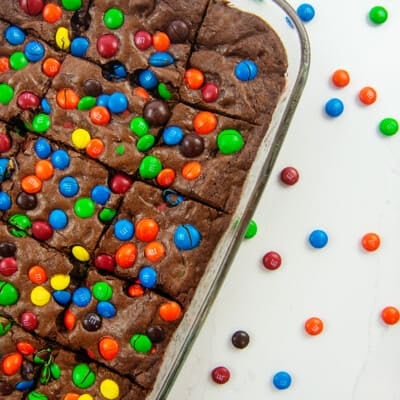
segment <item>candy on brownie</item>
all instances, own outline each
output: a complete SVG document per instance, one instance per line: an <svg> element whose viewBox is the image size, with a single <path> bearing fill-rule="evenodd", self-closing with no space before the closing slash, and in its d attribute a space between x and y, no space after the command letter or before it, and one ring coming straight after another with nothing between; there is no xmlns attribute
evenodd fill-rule
<svg viewBox="0 0 400 400"><path fill-rule="evenodd" d="M11 233L3 223L0 223L0 313L10 316L28 331L32 331L40 335L52 338L57 330L57 319L63 311L69 302L70 296L71 275L73 275L74 267L66 256L56 251L45 247L32 238L15 236L15 231L11 228ZM25 222L22 216L17 222L21 225Z"/></svg>
<svg viewBox="0 0 400 400"><path fill-rule="evenodd" d="M57 70L61 64L64 56L58 53L39 38L36 38L24 32L21 28L11 25L0 20L0 118L6 122L17 116L25 110L41 110L47 106L42 100L49 87L53 75Z"/></svg>
<svg viewBox="0 0 400 400"><path fill-rule="evenodd" d="M229 224L229 216L219 211L184 197L170 189L163 191L136 181L125 196L117 217L103 237L97 249L94 264L98 269L114 274L124 279L138 279L141 284L167 294L185 306L189 304L197 285L207 266L210 256L213 252L217 243L213 238L220 237Z"/></svg>
<svg viewBox="0 0 400 400"><path fill-rule="evenodd" d="M0 0L0 17L8 22L21 28L25 31L41 38L52 45L59 50L68 51L74 47L74 40L84 37L84 33L90 23L90 16L87 12L91 0L53 0L49 2L42 0ZM79 39L75 44L79 43Z"/></svg>
<svg viewBox="0 0 400 400"><path fill-rule="evenodd" d="M75 151L60 147L44 138L39 138L32 135L28 135L21 151L13 158L0 160L14 166L14 171L10 177L1 184L2 191L7 193L10 198L9 208L4 212L3 219L18 229L20 217L26 219L26 224L22 230L25 234L29 234L39 240L46 242L49 246L75 254L79 261L84 261L94 249L107 222L101 216L103 212L114 213L119 201L120 195L113 192L114 181L110 174L104 167L92 160L85 158Z"/></svg>

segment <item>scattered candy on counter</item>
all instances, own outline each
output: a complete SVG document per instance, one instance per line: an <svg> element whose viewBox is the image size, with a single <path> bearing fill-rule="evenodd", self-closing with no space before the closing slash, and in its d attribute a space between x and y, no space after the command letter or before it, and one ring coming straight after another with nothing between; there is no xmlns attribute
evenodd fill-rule
<svg viewBox="0 0 400 400"><path fill-rule="evenodd" d="M297 169L291 166L290 166L283 168L280 174L280 178L283 183L289 186L291 186L297 183L300 177L299 173Z"/></svg>
<svg viewBox="0 0 400 400"><path fill-rule="evenodd" d="M308 239L309 243L312 247L316 249L320 249L326 246L328 242L328 237L327 233L323 230L318 229L311 232Z"/></svg>
<svg viewBox="0 0 400 400"><path fill-rule="evenodd" d="M306 23L310 21L314 18L315 14L315 10L313 6L311 4L307 3L302 3L304 4L299 5L297 9L297 14L300 19L304 22Z"/></svg>
<svg viewBox="0 0 400 400"><path fill-rule="evenodd" d="M291 376L288 372L284 371L278 371L273 377L273 384L276 389L280 390L284 390L289 388L292 382L292 380Z"/></svg>
<svg viewBox="0 0 400 400"><path fill-rule="evenodd" d="M224 384L228 382L230 378L230 372L227 367L220 366L215 368L211 371L211 376L214 382L218 384Z"/></svg>
<svg viewBox="0 0 400 400"><path fill-rule="evenodd" d="M382 24L386 22L388 18L388 12L385 7L381 6L375 6L370 9L368 16L369 16L369 20L374 24L378 25Z"/></svg>

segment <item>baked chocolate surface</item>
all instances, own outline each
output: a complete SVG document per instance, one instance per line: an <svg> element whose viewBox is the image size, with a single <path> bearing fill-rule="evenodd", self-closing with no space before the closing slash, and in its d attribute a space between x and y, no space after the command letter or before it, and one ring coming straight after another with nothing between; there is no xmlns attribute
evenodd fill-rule
<svg viewBox="0 0 400 400"><path fill-rule="evenodd" d="M233 8L224 0L131 0L124 2L104 0L0 0L0 398L15 399L75 399L86 393L91 398L144 400L152 389L167 350L220 241L229 228L250 168L265 136L279 97L284 89L287 64L285 50L274 30L258 17ZM18 365L10 372L8 354L14 354ZM244 76L235 70L245 61Z"/></svg>

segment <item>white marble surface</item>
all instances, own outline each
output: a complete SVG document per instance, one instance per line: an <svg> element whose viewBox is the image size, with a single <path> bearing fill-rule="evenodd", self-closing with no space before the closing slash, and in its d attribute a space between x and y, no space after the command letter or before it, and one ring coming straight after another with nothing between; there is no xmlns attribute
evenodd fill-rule
<svg viewBox="0 0 400 400"><path fill-rule="evenodd" d="M270 180L254 216L259 228L257 236L244 242L202 330L169 396L170 400L240 400L247 399L350 400L400 400L400 324L387 326L380 321L380 312L387 305L400 306L400 133L392 137L382 137L377 130L378 122L385 117L400 117L399 93L400 55L399 48L400 3L387 0L379 2L368 0L312 0L317 16L306 26L311 39L312 61L308 83ZM389 10L389 20L383 26L373 26L366 21L369 9L378 3ZM336 119L327 118L322 111L325 103L330 97L340 97L346 105L343 115ZM287 165L295 166L302 175L297 185L287 188L278 181L279 172ZM307 242L308 233L317 228L324 229L329 235L329 244L321 250L311 249ZM360 246L360 238L370 230L381 235L381 247L375 253L367 253ZM329 83L331 74L336 68L346 68L351 75L350 86L337 90ZM269 250L279 251L283 260L282 267L274 272L262 268L261 257ZM373 85L378 92L378 102L368 107L360 105L357 99L359 89L367 85ZM325 329L319 336L311 337L304 333L303 322L313 315L324 320ZM287 370L293 377L291 388L283 391L275 390L271 383L274 372ZM246 330L252 337L247 349L237 350L230 343L231 334L238 329ZM231 380L224 385L217 385L210 380L210 371L220 364L231 370ZM291 0L292 6L297 7L302 1Z"/></svg>

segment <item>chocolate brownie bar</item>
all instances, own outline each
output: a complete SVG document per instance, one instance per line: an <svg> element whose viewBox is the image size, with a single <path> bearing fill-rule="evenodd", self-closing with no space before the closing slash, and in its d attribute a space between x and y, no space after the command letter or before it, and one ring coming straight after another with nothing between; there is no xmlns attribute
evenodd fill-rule
<svg viewBox="0 0 400 400"><path fill-rule="evenodd" d="M101 235L107 221L101 218L101 213L107 212L112 214L118 205L120 195L113 192L113 179L105 168L94 161L84 158L78 153L61 147L42 138L28 135L20 152L8 163L15 163L14 172L9 179L2 182L1 189L9 195L11 202L3 217L8 223L17 227L19 219L23 218L27 220L25 232L59 250L80 254L85 258L95 247Z"/></svg>
<svg viewBox="0 0 400 400"><path fill-rule="evenodd" d="M246 13L232 7L227 7L224 1L211 1L197 37L194 51L191 55L189 62L189 67L199 69L205 76L205 81L215 83L221 89L215 102L207 102L203 98L200 90L193 90L183 84L180 89L181 100L191 104L267 127L276 104L285 85L287 62L285 49L273 30L260 18L255 15ZM256 64L257 72L255 78L242 81L235 75L235 70L239 62L245 60L257 60ZM227 29L231 24L233 20L235 24L234 29Z"/></svg>
<svg viewBox="0 0 400 400"><path fill-rule="evenodd" d="M171 190L161 191L139 182L135 182L125 196L117 217L103 237L96 251L94 265L101 270L110 272L124 279L134 279L139 278L139 282L148 287L153 287L184 305L188 306L198 283L206 268L210 256L213 252L217 243L213 238L220 237L229 224L229 216L221 212L191 200L185 198ZM125 254L130 247L134 255L126 260Z"/></svg>
<svg viewBox="0 0 400 400"><path fill-rule="evenodd" d="M46 248L32 238L14 236L3 223L0 223L0 313L10 316L27 330L32 331L42 336L54 337L57 330L57 319L69 302L70 295L69 291L74 268L69 259L57 251Z"/></svg>
<svg viewBox="0 0 400 400"><path fill-rule="evenodd" d="M69 42L78 37L82 37L90 22L90 16L87 12L91 0L73 1L52 0L51 2L47 2L40 0L0 0L0 18L1 18L44 40L60 50L68 51L70 48Z"/></svg>
<svg viewBox="0 0 400 400"><path fill-rule="evenodd" d="M82 355L68 351L53 343L29 334L16 325L12 321L0 316L0 398L17 399L25 398L30 399L51 400L73 398L85 395L91 398L140 400L145 398L144 390L127 379L109 370L97 363Z"/></svg>
<svg viewBox="0 0 400 400"><path fill-rule="evenodd" d="M23 30L18 27L11 25L0 20L0 118L6 122L17 116L25 110L40 110L47 105L42 103L43 97L49 88L53 71L50 67L50 64L57 69L63 60L63 55L56 52L44 42L40 39L27 34Z"/></svg>

